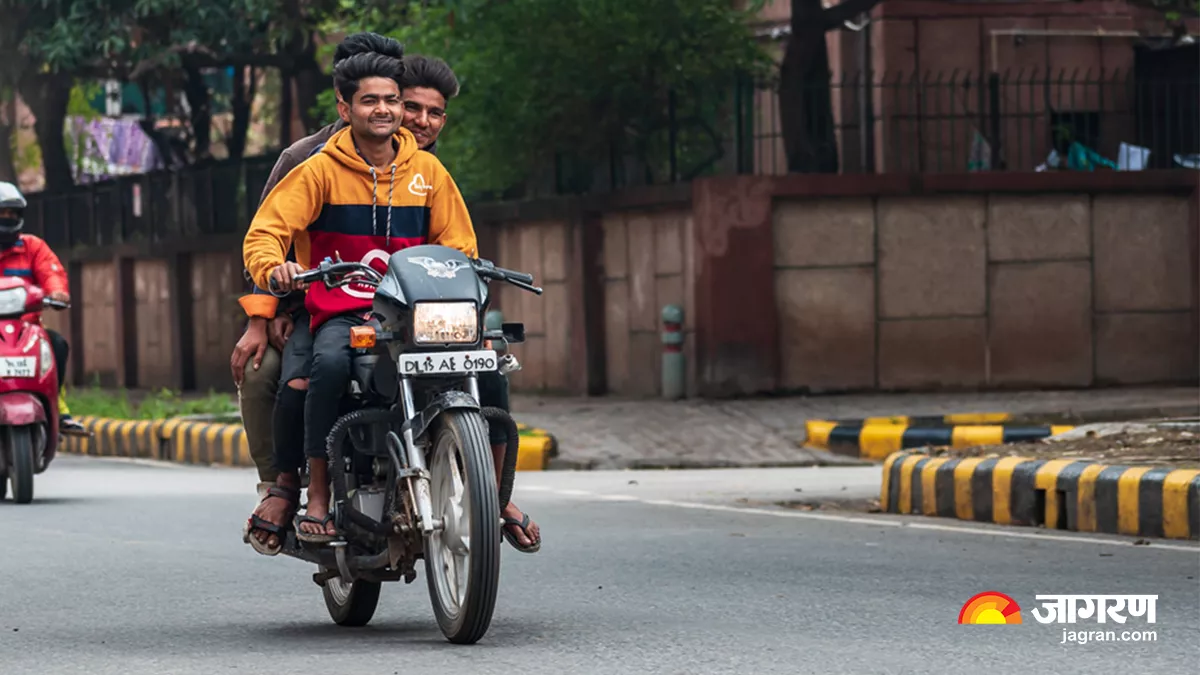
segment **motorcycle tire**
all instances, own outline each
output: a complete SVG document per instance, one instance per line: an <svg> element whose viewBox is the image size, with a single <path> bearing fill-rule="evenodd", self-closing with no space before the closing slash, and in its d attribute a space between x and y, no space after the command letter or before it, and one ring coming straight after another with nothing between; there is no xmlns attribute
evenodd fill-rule
<svg viewBox="0 0 1200 675"><path fill-rule="evenodd" d="M498 592L501 540L499 499L493 459L487 433L487 425L479 411L451 410L440 415L428 463L431 474L430 485L435 518L447 519L445 488L454 489L450 467L452 461L462 482L460 499L469 503L461 511L470 521L465 523L458 517L454 529L436 532L425 539L425 564L428 586L435 617L444 636L454 644L473 644L483 637L490 625ZM469 544L466 559L465 590L450 591L448 578L440 569L456 533L460 534L464 523Z"/></svg>
<svg viewBox="0 0 1200 675"><path fill-rule="evenodd" d="M382 583L359 580L354 581L349 584L343 584L340 578L333 578L326 581L322 591L328 612L336 624L348 627L365 627L373 617L379 601ZM322 566L321 571L327 571Z"/></svg>
<svg viewBox="0 0 1200 675"><path fill-rule="evenodd" d="M8 445L11 455L11 463L9 474L12 484L12 491L13 501L18 504L28 504L32 502L34 493L33 486L35 472L32 428L28 426L7 427Z"/></svg>

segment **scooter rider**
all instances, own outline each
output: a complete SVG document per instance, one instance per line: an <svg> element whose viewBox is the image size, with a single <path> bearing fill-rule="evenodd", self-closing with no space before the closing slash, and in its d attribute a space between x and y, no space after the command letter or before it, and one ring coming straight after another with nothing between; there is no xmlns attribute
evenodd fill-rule
<svg viewBox="0 0 1200 675"><path fill-rule="evenodd" d="M24 224L23 214L27 206L27 201L17 186L8 182L0 182L0 274L7 276L18 276L27 278L45 291L50 299L70 303L68 276L59 259L45 241L34 235L22 232ZM65 399L65 377L69 346L65 338L54 330L46 329L50 340L60 383L58 404L60 415L60 431L80 433L84 431L82 424L71 418Z"/></svg>

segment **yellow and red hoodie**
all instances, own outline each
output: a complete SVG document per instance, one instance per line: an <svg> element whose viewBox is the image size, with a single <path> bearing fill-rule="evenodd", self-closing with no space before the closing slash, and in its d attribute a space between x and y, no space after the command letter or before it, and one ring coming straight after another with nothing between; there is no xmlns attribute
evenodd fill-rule
<svg viewBox="0 0 1200 675"><path fill-rule="evenodd" d="M473 258L477 257L477 241L465 202L450 174L433 154L419 150L411 131L401 128L395 136L399 151L389 171L378 171L359 155L349 127L334 134L317 153L288 173L267 195L250 226L243 243L244 264L257 286L267 289L271 270L284 262L289 245L294 243L297 263L308 270L327 256L347 262L362 261L384 272L391 253L420 244L437 244L454 248ZM345 313L365 313L371 307L372 289L357 284L330 290L321 283L310 285L305 301L314 331L329 318Z"/></svg>

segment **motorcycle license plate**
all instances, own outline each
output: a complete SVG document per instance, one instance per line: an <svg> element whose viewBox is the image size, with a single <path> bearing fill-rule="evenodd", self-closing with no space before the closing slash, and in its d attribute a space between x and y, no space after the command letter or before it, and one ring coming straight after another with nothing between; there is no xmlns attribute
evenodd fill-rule
<svg viewBox="0 0 1200 675"><path fill-rule="evenodd" d="M400 355L398 362L401 375L417 376L426 375L459 374L496 371L498 367L498 359L494 350L478 350L476 351L408 354Z"/></svg>
<svg viewBox="0 0 1200 675"><path fill-rule="evenodd" d="M0 377L26 378L35 376L36 366L36 357L8 357L0 358Z"/></svg>

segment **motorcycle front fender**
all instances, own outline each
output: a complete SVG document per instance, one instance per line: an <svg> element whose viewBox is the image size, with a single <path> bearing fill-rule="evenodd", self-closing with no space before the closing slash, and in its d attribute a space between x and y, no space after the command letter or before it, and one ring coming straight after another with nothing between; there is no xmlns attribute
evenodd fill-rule
<svg viewBox="0 0 1200 675"><path fill-rule="evenodd" d="M43 423L47 422L47 415L45 407L42 403L34 394L27 392L12 392L0 395L0 426L20 426L32 424Z"/></svg>
<svg viewBox="0 0 1200 675"><path fill-rule="evenodd" d="M413 440L419 438L429 427L437 416L448 410L459 409L480 410L480 405L467 393L455 390L444 392L438 396L410 420L406 421L402 427L402 431L411 428Z"/></svg>

